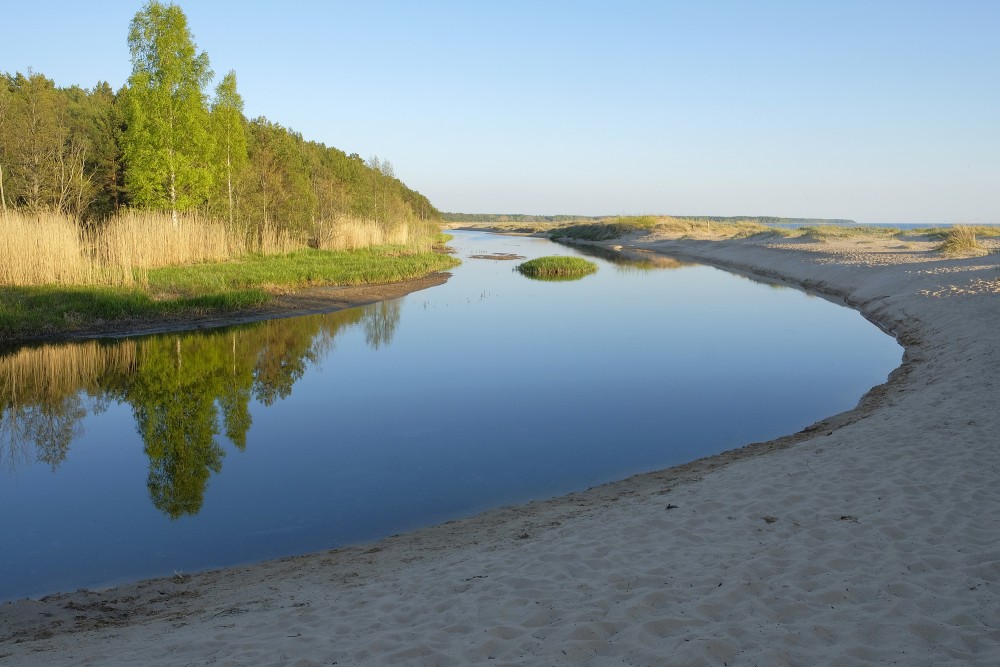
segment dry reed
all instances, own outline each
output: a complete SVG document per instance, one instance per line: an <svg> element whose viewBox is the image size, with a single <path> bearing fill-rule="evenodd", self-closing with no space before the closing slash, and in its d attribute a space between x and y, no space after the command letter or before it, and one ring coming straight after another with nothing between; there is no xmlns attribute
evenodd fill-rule
<svg viewBox="0 0 1000 667"><path fill-rule="evenodd" d="M965 225L955 225L945 232L943 243L937 249L946 255L959 256L979 256L988 254L988 249L982 246L977 239L977 228Z"/></svg>
<svg viewBox="0 0 1000 667"><path fill-rule="evenodd" d="M317 222L311 233L281 229L273 225L249 228L200 217L196 214L181 215L176 225L167 213L126 211L107 222L85 229L75 219L61 214L13 212L0 214L0 285L123 285L146 284L146 270L159 267L234 260L252 254L272 255L289 253L310 246L327 250L347 250L382 245L430 245L435 229L432 223L416 222L382 223L345 216Z"/></svg>
<svg viewBox="0 0 1000 667"><path fill-rule="evenodd" d="M58 214L37 214L7 213L0 216L0 284L14 285L105 283L108 279L88 255L79 225L70 217Z"/></svg>
<svg viewBox="0 0 1000 667"><path fill-rule="evenodd" d="M98 389L98 378L108 373L130 373L135 367L137 358L136 341L127 339L111 345L91 341L80 343L21 348L12 354L0 357L0 405L7 406L51 402L76 393L83 389L94 392Z"/></svg>
<svg viewBox="0 0 1000 667"><path fill-rule="evenodd" d="M128 211L112 219L97 232L95 251L99 262L109 265L151 268L199 263L227 261L253 253L280 254L291 252L304 246L304 239L296 238L292 233L269 226L252 232L211 219L201 219L195 214L180 215L176 225L168 214Z"/></svg>
<svg viewBox="0 0 1000 667"><path fill-rule="evenodd" d="M425 244L429 247L436 228L430 223L422 224L418 222L378 223L372 220L348 216L339 216L332 219L317 222L312 239L312 244L316 247L327 250L350 250L374 246L393 245L406 245Z"/></svg>
<svg viewBox="0 0 1000 667"><path fill-rule="evenodd" d="M37 460L48 462L54 469L62 459L76 428L76 423L83 415L78 394L82 390L94 395L100 392L100 378L109 373L128 373L135 369L136 359L136 341L127 340L113 345L103 345L94 341L79 344L49 345L37 348L22 348L11 354L0 357L0 467L12 470Z"/></svg>

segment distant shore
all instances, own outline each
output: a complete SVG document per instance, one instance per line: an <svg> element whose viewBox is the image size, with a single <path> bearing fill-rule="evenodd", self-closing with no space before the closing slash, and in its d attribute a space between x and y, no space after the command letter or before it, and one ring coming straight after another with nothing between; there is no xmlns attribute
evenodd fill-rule
<svg viewBox="0 0 1000 667"><path fill-rule="evenodd" d="M680 664L1000 664L1000 632L996 622L996 590L1000 583L1000 496L997 492L1000 420L1000 255L946 259L929 242L863 238L821 241L760 236L739 240L683 239L676 236L638 233L603 245L625 252L658 252L797 286L854 307L905 345L904 364L853 409L783 438L555 499L500 509L367 545L236 568L0 605L0 660L22 665L102 664L134 659L155 666L231 660L240 664Z"/></svg>

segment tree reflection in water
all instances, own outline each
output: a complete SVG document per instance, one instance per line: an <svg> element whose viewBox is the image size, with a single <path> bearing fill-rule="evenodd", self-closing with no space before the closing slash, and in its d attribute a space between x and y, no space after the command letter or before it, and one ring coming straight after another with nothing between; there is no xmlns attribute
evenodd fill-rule
<svg viewBox="0 0 1000 667"><path fill-rule="evenodd" d="M0 358L0 464L11 470L37 462L57 469L83 431L82 421L88 414L102 412L110 402L130 404L149 464L147 486L153 504L172 519L199 512L211 473L220 473L225 452L220 443L220 433L239 450L244 450L252 423L251 398L267 406L290 395L293 387L309 367L331 351L335 337L348 328L361 325L368 345L376 349L391 344L400 316L399 300L327 314L270 321L213 332L189 332L118 341L92 341L20 348Z"/></svg>

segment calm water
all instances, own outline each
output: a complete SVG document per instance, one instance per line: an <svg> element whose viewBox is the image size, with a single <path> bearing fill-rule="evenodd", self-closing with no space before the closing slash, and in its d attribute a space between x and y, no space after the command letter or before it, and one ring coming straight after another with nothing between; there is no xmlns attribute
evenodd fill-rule
<svg viewBox="0 0 1000 667"><path fill-rule="evenodd" d="M516 262L474 259L470 255L511 252L528 257L577 252L542 240L459 232L453 244L464 261L447 284L390 302L327 315L296 318L213 331L19 349L0 356L0 600L261 560L360 542L506 504L553 496L783 434L850 407L900 363L901 347L854 312L791 289L775 288L702 266L659 260L620 266L599 258L600 272L576 282L539 283L511 271Z"/></svg>

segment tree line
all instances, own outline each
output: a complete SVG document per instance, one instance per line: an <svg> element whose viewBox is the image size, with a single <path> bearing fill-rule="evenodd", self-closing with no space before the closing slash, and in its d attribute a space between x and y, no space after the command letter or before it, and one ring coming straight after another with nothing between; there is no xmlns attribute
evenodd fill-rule
<svg viewBox="0 0 1000 667"><path fill-rule="evenodd" d="M437 220L441 216L428 200L396 179L391 163L374 156L368 159L317 143L264 117L246 119L235 72L230 71L209 91L214 76L206 53L197 49L184 14L177 5L149 1L133 18L127 34L133 68L126 84L116 92L106 81L92 87L58 87L43 74L32 72L0 75L0 211L57 212L88 221L105 220L124 207L170 212L176 221L179 212L194 211L253 229L268 226L306 231L341 216L363 218L385 226L413 220Z"/></svg>

